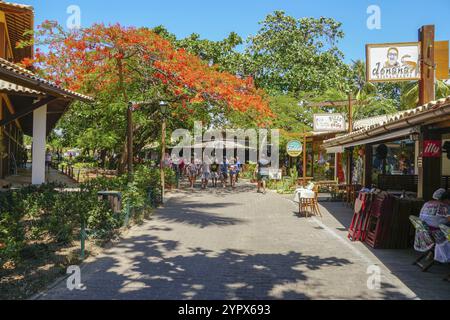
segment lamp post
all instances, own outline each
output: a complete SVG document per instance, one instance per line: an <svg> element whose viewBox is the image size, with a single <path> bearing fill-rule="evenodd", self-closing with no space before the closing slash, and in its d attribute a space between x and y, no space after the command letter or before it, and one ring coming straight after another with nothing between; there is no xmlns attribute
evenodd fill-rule
<svg viewBox="0 0 450 320"><path fill-rule="evenodd" d="M161 140L161 154L160 171L161 193L161 201L163 205L164 203L165 189L165 177L164 166L166 150L166 132L167 128L166 119L168 110L168 106L167 102L163 101L162 100L159 104L162 117Z"/></svg>

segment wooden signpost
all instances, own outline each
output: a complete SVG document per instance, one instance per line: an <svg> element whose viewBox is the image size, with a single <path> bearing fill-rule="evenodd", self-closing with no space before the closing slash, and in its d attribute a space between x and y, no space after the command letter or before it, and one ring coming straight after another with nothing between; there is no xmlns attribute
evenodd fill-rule
<svg viewBox="0 0 450 320"><path fill-rule="evenodd" d="M435 25L425 25L419 31L419 39L422 43L421 50L421 66L422 72L419 84L419 105L424 105L435 100L435 72L436 68L435 57ZM416 156L422 157L422 165L418 169L419 176L418 193L418 198L430 199L434 191L440 187L441 177L441 158L435 158L424 157L427 140L441 141L441 135L427 129L427 127L422 127L419 145L420 154Z"/></svg>
<svg viewBox="0 0 450 320"><path fill-rule="evenodd" d="M435 89L436 80L449 79L449 41L435 42L435 25L426 25L419 28L418 43L408 43L367 45L367 81L373 82L386 81L406 81L419 80L419 107L436 100ZM429 141L433 141L436 146L443 142L441 133L431 130L426 126L422 126L419 144L420 151L417 156L421 163L418 167L419 180L418 193L418 198L431 199L432 192L440 187L441 173L441 157L437 156L431 157L426 149L430 146ZM375 61L371 60L373 55Z"/></svg>
<svg viewBox="0 0 450 320"><path fill-rule="evenodd" d="M435 52L435 25L427 25L422 27L419 31L419 40L421 43L421 76L419 84L419 105L423 105L435 100L435 58L434 60Z"/></svg>

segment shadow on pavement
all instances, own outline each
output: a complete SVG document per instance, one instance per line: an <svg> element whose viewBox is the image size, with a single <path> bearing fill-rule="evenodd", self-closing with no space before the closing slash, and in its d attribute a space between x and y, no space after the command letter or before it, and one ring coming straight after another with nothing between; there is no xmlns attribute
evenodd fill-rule
<svg viewBox="0 0 450 320"><path fill-rule="evenodd" d="M388 269L421 299L429 300L432 299L450 299L450 283L442 280L450 273L450 269L449 265L435 265L426 273L423 272L416 266L412 263L421 255L412 249L406 250L380 249L374 249L366 244L365 245L375 257L376 256ZM353 216L353 210L347 206L339 202L320 202L321 206L325 208L344 228L337 228L338 231L347 231L351 224Z"/></svg>
<svg viewBox="0 0 450 320"><path fill-rule="evenodd" d="M166 241L154 236L139 236L124 241L117 246L124 254L132 252L134 257L126 272L120 271L125 263L109 256L97 259L94 263L88 264L83 270L83 274L89 275L82 283L88 288L84 291L70 292L62 287L42 298L47 299L126 299L185 300L192 299L199 300L242 299L254 300L291 299L310 299L307 292L298 290L291 285L308 280L305 270L315 270L331 267L338 267L351 264L348 260L334 257L322 258L295 252L284 254L250 254L230 249L217 253L199 248L191 248L181 256L170 256L170 251L176 250L179 244L175 241ZM388 289L384 293L387 298L407 298Z"/></svg>
<svg viewBox="0 0 450 320"><path fill-rule="evenodd" d="M219 216L207 211L222 208L230 207L240 205L233 203L200 203L197 201L190 201L180 198L175 198L170 200L170 206L161 210L157 210L153 216L162 221L181 223L204 228L212 226L220 226L222 227L245 223L244 220L234 218Z"/></svg>

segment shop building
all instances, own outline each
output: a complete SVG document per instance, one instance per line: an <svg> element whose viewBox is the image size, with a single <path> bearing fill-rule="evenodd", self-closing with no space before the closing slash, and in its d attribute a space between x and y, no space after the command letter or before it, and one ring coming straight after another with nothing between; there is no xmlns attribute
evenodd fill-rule
<svg viewBox="0 0 450 320"><path fill-rule="evenodd" d="M347 155L350 171L347 176L353 183L368 187L375 186L386 191L399 192L409 192L419 199L430 200L434 191L440 187L449 188L450 160L450 103L450 97L432 102L417 108L386 116L385 120L364 127L351 133L343 135L324 141L323 147L332 153L341 152Z"/></svg>
<svg viewBox="0 0 450 320"><path fill-rule="evenodd" d="M45 163L46 137L52 131L63 114L74 101L92 102L91 98L63 88L50 81L42 78L31 71L18 65L23 59L33 57L33 48L29 47L18 49L15 45L22 40L27 40L25 32L33 29L34 21L34 12L31 6L4 2L0 2L0 179L17 173L17 169L24 161L25 148L23 144L23 136L27 135L33 137L32 158L32 184L43 184L46 180Z"/></svg>

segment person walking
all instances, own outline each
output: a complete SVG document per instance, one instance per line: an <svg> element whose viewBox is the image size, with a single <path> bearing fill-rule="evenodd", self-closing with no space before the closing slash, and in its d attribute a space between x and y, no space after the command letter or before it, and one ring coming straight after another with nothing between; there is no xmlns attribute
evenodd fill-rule
<svg viewBox="0 0 450 320"><path fill-rule="evenodd" d="M229 168L229 163L227 158L225 157L224 156L222 164L220 166L220 172L223 188L226 188L227 184Z"/></svg>
<svg viewBox="0 0 450 320"><path fill-rule="evenodd" d="M266 183L269 179L269 167L270 163L267 159L263 158L261 158L258 162L255 171L257 178L258 187L257 188L257 192L260 193L266 194Z"/></svg>
<svg viewBox="0 0 450 320"><path fill-rule="evenodd" d="M198 169L195 163L194 159L192 159L188 166L186 168L190 185L191 190L195 189L194 188L195 183L197 175L198 175Z"/></svg>
<svg viewBox="0 0 450 320"><path fill-rule="evenodd" d="M207 189L208 185L208 182L211 174L210 167L209 163L207 161L203 161L201 169L202 187L202 189Z"/></svg>
<svg viewBox="0 0 450 320"><path fill-rule="evenodd" d="M185 173L185 169L186 165L184 159L185 158L181 158L178 163L178 168L179 176L180 180L182 180Z"/></svg>
<svg viewBox="0 0 450 320"><path fill-rule="evenodd" d="M217 182L219 178L219 165L217 162L217 160L214 160L210 167L211 174L211 178L214 189L215 188L217 187Z"/></svg>
<svg viewBox="0 0 450 320"><path fill-rule="evenodd" d="M240 175L242 171L243 167L243 166L238 156L236 159L236 166L237 170L236 179L237 184L239 181Z"/></svg>
<svg viewBox="0 0 450 320"><path fill-rule="evenodd" d="M50 170L52 163L52 154L48 148L46 154L45 158L46 160L45 159L46 166L48 171L50 171Z"/></svg>
<svg viewBox="0 0 450 320"><path fill-rule="evenodd" d="M230 182L232 188L235 189L236 187L236 181L237 173L238 171L237 166L233 158L230 162L229 166Z"/></svg>

